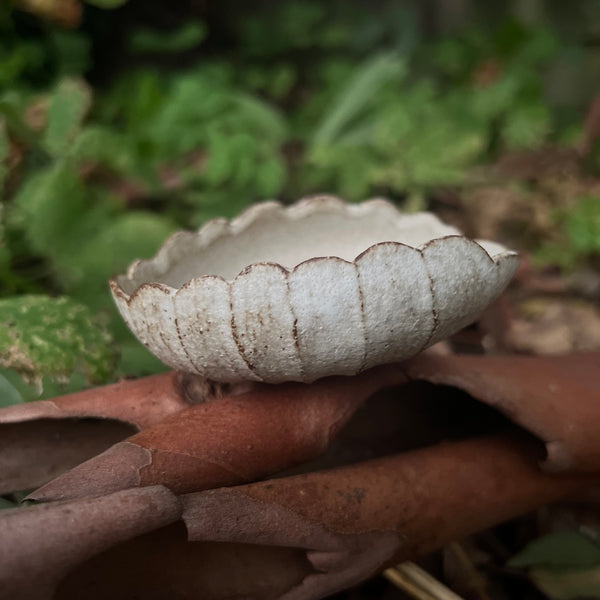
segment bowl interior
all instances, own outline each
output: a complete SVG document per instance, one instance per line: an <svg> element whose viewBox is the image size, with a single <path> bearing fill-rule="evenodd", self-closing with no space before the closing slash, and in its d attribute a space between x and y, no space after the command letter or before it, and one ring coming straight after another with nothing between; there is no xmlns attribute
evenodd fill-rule
<svg viewBox="0 0 600 600"><path fill-rule="evenodd" d="M202 244L202 235L185 239L186 247L179 250L176 258L167 266L152 261L140 265L131 279L121 277L119 282L126 293L132 293L140 284L148 282L160 282L177 289L193 278L208 275L218 275L229 281L250 264L264 262L277 263L289 269L310 258L334 256L351 261L372 245L387 241L394 241L417 247L434 238L459 234L457 230L442 223L430 214L422 213L402 215L390 206L364 214L353 214L336 212L328 213L319 212L296 218L284 217L281 212L263 215L238 232L231 231L207 244Z"/></svg>

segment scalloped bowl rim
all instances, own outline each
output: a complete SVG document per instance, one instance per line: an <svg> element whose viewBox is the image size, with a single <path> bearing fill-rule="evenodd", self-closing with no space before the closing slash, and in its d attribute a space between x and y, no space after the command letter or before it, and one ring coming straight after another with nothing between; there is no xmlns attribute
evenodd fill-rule
<svg viewBox="0 0 600 600"><path fill-rule="evenodd" d="M496 242L473 239L459 233L435 237L417 246L394 240L383 240L372 244L357 254L352 261L335 255L317 255L301 261L291 267L287 267L275 261L258 261L247 264L232 278L210 273L189 278L179 288L159 281L148 281L140 283L131 293L126 293L119 281L126 280L133 281L133 276L141 266L155 266L160 260L169 263L169 252L177 243L180 238L200 238L215 225L224 225L228 226L218 236L210 240L203 250L209 250L212 244L217 240L235 236L244 231L251 225L259 221L265 208L273 208L279 211L278 215L292 221L318 214L319 203L324 201L350 213L351 209L384 206L388 210L392 208L400 219L420 215L431 215L440 226L448 227L434 215L426 212L410 213L401 213L395 205L385 199L375 198L356 204L349 204L335 196L318 195L305 198L291 205L284 205L280 202L268 201L252 205L232 220L221 218L211 219L196 230L176 231L166 239L152 258L135 260L124 273L113 276L109 281L111 291L128 304L144 290L149 289L159 290L169 296L174 295L200 281L217 279L229 284L247 275L257 266L267 266L279 269L289 275L307 263L313 263L319 261L338 261L356 266L359 261L374 249L385 245L406 247L421 253L432 244L455 238L463 239L482 251L492 262L497 264L500 257L518 256L518 252L509 249ZM305 209L315 208L313 212L296 215L298 208ZM491 244L500 251L492 253L482 244ZM360 217L360 211L356 216Z"/></svg>

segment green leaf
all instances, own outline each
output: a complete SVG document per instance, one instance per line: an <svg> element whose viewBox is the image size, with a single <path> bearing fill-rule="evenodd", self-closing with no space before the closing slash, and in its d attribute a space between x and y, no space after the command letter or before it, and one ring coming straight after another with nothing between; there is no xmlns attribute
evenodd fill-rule
<svg viewBox="0 0 600 600"><path fill-rule="evenodd" d="M283 141L286 137L288 133L288 127L286 122L282 115L274 108L263 101L248 94L240 93L236 93L233 97L234 109L238 109L241 113L240 117L244 118L248 124L251 124L252 128L263 137L265 136L274 141L279 142Z"/></svg>
<svg viewBox="0 0 600 600"><path fill-rule="evenodd" d="M186 23L177 29L172 31L161 31L146 29L141 29L135 30L131 33L130 42L130 47L133 52L138 53L177 53L192 49L200 44L205 38L207 34L207 29L203 22L197 21L192 21Z"/></svg>
<svg viewBox="0 0 600 600"><path fill-rule="evenodd" d="M596 196L580 198L574 208L565 215L565 229L570 245L579 255L583 255L594 252L600 252L600 197Z"/></svg>
<svg viewBox="0 0 600 600"><path fill-rule="evenodd" d="M50 260L55 270L54 276L60 280L63 287L67 287L71 281L79 279L81 274L72 268L74 254L79 252L81 244L86 242L96 229L103 226L103 220L98 213L104 207L89 203L91 190L84 187L72 165L65 162L58 162L49 169L37 171L26 180L15 198L10 223L24 230L29 244L34 251Z"/></svg>
<svg viewBox="0 0 600 600"><path fill-rule="evenodd" d="M114 218L112 222L105 225L99 232L80 247L79 251L71 256L72 267L77 269L81 276L77 285L70 289L71 293L86 304L96 308L101 308L111 303L107 282L110 277L122 271L135 259L150 258L175 229L175 225L165 217L140 211L133 211Z"/></svg>
<svg viewBox="0 0 600 600"><path fill-rule="evenodd" d="M114 9L126 4L129 0L85 0L86 3L105 9Z"/></svg>
<svg viewBox="0 0 600 600"><path fill-rule="evenodd" d="M83 189L80 182L64 164L56 164L51 168L38 170L25 180L13 200L13 209L10 214L9 222L14 227L22 228L26 233L31 246L35 251L44 253L46 249L51 253L55 248L55 242L59 242L65 231L69 230L75 216L84 210Z"/></svg>
<svg viewBox="0 0 600 600"><path fill-rule="evenodd" d="M131 211L115 219L111 224L106 227L82 250L81 257L88 270L100 279L104 279L121 270L136 258L150 258L157 250L161 243L174 232L175 226L170 220L159 215L138 211Z"/></svg>
<svg viewBox="0 0 600 600"><path fill-rule="evenodd" d="M169 369L163 363L146 349L137 339L131 339L124 342L120 345L121 354L118 369L121 375L131 377L142 377L164 372Z"/></svg>
<svg viewBox="0 0 600 600"><path fill-rule="evenodd" d="M508 565L512 567L548 566L561 567L576 567L580 568L600 565L600 547L584 535L575 531L562 531L549 534L533 541L509 560Z"/></svg>
<svg viewBox="0 0 600 600"><path fill-rule="evenodd" d="M0 367L0 376L15 390L20 399L18 402L27 402L39 399L40 397L40 391L39 379L35 384L25 381L21 375L16 370Z"/></svg>
<svg viewBox="0 0 600 600"><path fill-rule="evenodd" d="M113 129L97 125L93 125L83 129L74 141L69 151L69 156L78 161L84 161L104 165L120 173L128 174L134 171L135 166L135 160L128 137Z"/></svg>
<svg viewBox="0 0 600 600"><path fill-rule="evenodd" d="M4 375L0 374L0 407L10 406L10 405L22 403L23 401L23 397L19 391Z"/></svg>
<svg viewBox="0 0 600 600"><path fill-rule="evenodd" d="M80 129L83 121L92 103L92 96L90 88L82 79L67 78L60 81L51 96L48 111L46 128L43 137L43 145L51 155L60 155L65 153Z"/></svg>
<svg viewBox="0 0 600 600"><path fill-rule="evenodd" d="M2 497L0 497L0 510L7 509L16 508L16 504Z"/></svg>
<svg viewBox="0 0 600 600"><path fill-rule="evenodd" d="M201 149L207 138L206 128L217 129L217 121L228 105L231 94L221 86L210 81L200 73L194 73L179 78L171 88L162 108L157 111L148 135L156 149L155 156L161 159L169 160L189 152Z"/></svg>
<svg viewBox="0 0 600 600"><path fill-rule="evenodd" d="M297 72L294 66L286 64L275 66L272 72L267 73L265 84L266 90L269 95L277 99L281 99L290 92L297 79Z"/></svg>
<svg viewBox="0 0 600 600"><path fill-rule="evenodd" d="M404 73L404 63L396 54L379 54L362 64L356 71L349 82L341 91L331 108L317 128L313 137L313 145L322 145L331 143L342 131L347 125L369 106L377 95L382 86L391 81L400 81Z"/></svg>
<svg viewBox="0 0 600 600"><path fill-rule="evenodd" d="M70 299L29 295L0 299L0 365L15 370L29 380L40 381L45 376L52 380L65 381L75 372L82 373L89 382L104 382L113 375L116 358L111 336L96 320L88 308Z"/></svg>
<svg viewBox="0 0 600 600"><path fill-rule="evenodd" d="M98 109L103 114L106 121L115 121L119 123L118 130L131 137L132 142L143 143L149 132L148 124L153 123L164 107L165 95L168 90L166 82L156 70L141 69L131 72L127 72L127 76L117 80L114 86L104 96L99 96Z"/></svg>
<svg viewBox="0 0 600 600"><path fill-rule="evenodd" d="M259 193L265 198L272 197L280 192L285 182L286 176L286 171L285 164L282 160L274 159L264 161L260 164L254 174L254 176Z"/></svg>
<svg viewBox="0 0 600 600"><path fill-rule="evenodd" d="M592 569L546 569L540 568L534 569L529 573L530 577L534 583L546 596L552 600L567 600L600 598L600 566Z"/></svg>
<svg viewBox="0 0 600 600"><path fill-rule="evenodd" d="M580 262L600 253L600 198L596 196L586 196L578 199L576 204L568 210L557 211L554 216L562 238L555 242L547 242L537 249L533 257L538 265L555 264L567 271L572 269Z"/></svg>
<svg viewBox="0 0 600 600"><path fill-rule="evenodd" d="M3 189L4 181L8 173L7 159L8 159L10 148L9 140L5 120L0 116L0 198L3 198Z"/></svg>
<svg viewBox="0 0 600 600"><path fill-rule="evenodd" d="M510 109L506 115L505 122L502 128L502 136L508 148L515 149L533 148L544 143L550 131L551 125L551 116L548 107L541 103L530 103L523 105L515 106Z"/></svg>
<svg viewBox="0 0 600 600"><path fill-rule="evenodd" d="M24 99L23 95L11 90L12 93L7 93L0 97L0 113L3 117L6 127L19 141L24 142L27 146L36 147L38 144L39 137L38 133L31 130L22 117L21 110Z"/></svg>
<svg viewBox="0 0 600 600"><path fill-rule="evenodd" d="M505 74L496 81L484 87L477 88L470 90L470 96L465 95L465 100L469 103L474 115L483 120L489 122L493 119L495 119L511 109L514 104L519 92L521 81L513 74Z"/></svg>
<svg viewBox="0 0 600 600"><path fill-rule="evenodd" d="M70 31L58 29L50 31L50 37L56 57L60 76L70 76L81 75L86 72L91 65L91 39L82 33L77 31Z"/></svg>
<svg viewBox="0 0 600 600"><path fill-rule="evenodd" d="M235 166L233 156L233 149L227 137L213 127L208 132L210 148L210 152L208 162L204 172L204 176L208 184L212 186L217 186L225 182L233 173Z"/></svg>

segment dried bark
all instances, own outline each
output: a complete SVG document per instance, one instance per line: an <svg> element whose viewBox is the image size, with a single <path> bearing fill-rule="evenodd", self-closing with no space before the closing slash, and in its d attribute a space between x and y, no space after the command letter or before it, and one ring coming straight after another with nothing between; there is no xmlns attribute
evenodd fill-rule
<svg viewBox="0 0 600 600"><path fill-rule="evenodd" d="M554 476L540 472L536 463L541 456L539 443L528 440L512 440L505 437L492 437L450 443L337 469L252 484L230 489L211 490L183 497L183 516L191 540L270 544L305 548L316 572L283 597L287 600L320 598L355 584L393 562L425 554L452 540L529 511L543 504L563 499L599 484L599 478L584 475Z"/></svg>
<svg viewBox="0 0 600 600"><path fill-rule="evenodd" d="M189 403L180 392L181 385L179 376L173 372L135 380L128 380L51 399L16 405L0 409L0 425L45 419L86 418L95 418L112 419L129 423L138 429L142 429L162 420L171 414L188 407Z"/></svg>
<svg viewBox="0 0 600 600"><path fill-rule="evenodd" d="M129 436L135 431L149 426L190 405L186 396L181 390L180 378L175 372L133 381L125 381L52 399L22 404L0 409L0 493L37 487Z"/></svg>
<svg viewBox="0 0 600 600"><path fill-rule="evenodd" d="M554 475L541 472L536 465L544 450L541 444L527 437L490 436L437 445L429 448L339 468L241 486L189 494L181 497L189 541L180 527L172 526L111 548L80 565L60 584L54 600L66 600L80 597L125 600L135 596L156 600L168 597L213 600L236 598L303 600L317 599L355 584L392 563L425 554L448 542L531 510L543 504L584 494L600 483L599 477L582 474Z"/></svg>
<svg viewBox="0 0 600 600"><path fill-rule="evenodd" d="M67 419L57 420L37 419L31 422L13 423L0 426L0 494L35 488L53 479L65 471L98 454L113 444L133 433L131 426L112 420Z"/></svg>
<svg viewBox="0 0 600 600"><path fill-rule="evenodd" d="M422 555L450 541L553 501L575 497L598 498L600 461L596 438L600 417L597 396L600 358L597 353L553 358L422 355L402 364L380 367L354 378L335 377L312 384L259 385L242 394L192 406L157 423L50 483L38 494L45 499L108 493L121 486L147 486L161 480L178 493L255 480L323 453L364 400L382 388L396 385L397 405L424 398L422 385L441 384L458 388L504 414L546 442L548 470L579 469L597 473L546 474L537 467L545 458L543 445L531 438L486 437L442 444L340 468L182 496L184 519L190 534L189 543L173 528L133 539L179 518L178 509L170 508L166 518L161 502L172 502L170 493L155 501L156 487L4 513L0 518L0 552L10 558L0 563L0 583L15 597L49 599L61 578L58 598L78 597L76 590L85 589L99 598L119 589L125 599L138 592L146 597L217 598L240 597L302 599L318 598L354 584L395 561ZM205 393L201 380L190 379L171 391L193 402ZM214 551L231 567L227 573L217 568L197 567ZM457 396L444 386L437 399L457 407ZM164 549L172 558L160 569L161 536L172 536ZM256 549L264 559L253 577L254 562L249 558ZM139 503L148 501L157 509L147 518ZM138 554L124 563L129 548ZM156 564L156 568L144 571L143 564ZM131 502L139 504L131 517Z"/></svg>
<svg viewBox="0 0 600 600"><path fill-rule="evenodd" d="M174 522L180 518L181 508L178 499L164 487L156 486L147 488L130 490L98 498L1 511L0 519L0 598L26 600L46 600L52 597L53 591L59 582L72 568L86 559L119 543Z"/></svg>
<svg viewBox="0 0 600 600"><path fill-rule="evenodd" d="M181 522L121 544L84 562L70 573L59 585L52 600L131 600L138 597L147 600L222 600L260 598L277 598L300 583L313 569L301 549L244 544L187 541L185 527Z"/></svg>
<svg viewBox="0 0 600 600"><path fill-rule="evenodd" d="M495 408L545 442L547 455L542 465L548 470L561 471L570 469L593 471L600 471L600 444L597 437L600 426L600 352L550 357L457 355L441 357L423 354L401 365L410 378L458 387L479 400Z"/></svg>
<svg viewBox="0 0 600 600"><path fill-rule="evenodd" d="M178 493L182 493L252 481L310 459L322 453L360 404L379 389L413 379L454 386L496 409L546 442L548 455L543 465L552 470L576 469L595 470L600 469L600 453L596 433L600 427L600 406L597 401L600 372L598 353L553 357L488 357L465 355L444 356L425 353L405 363L380 367L354 378L332 377L312 384L257 385L245 394L191 407L137 434L51 482L31 495L37 500L54 500L109 493L118 489L162 483Z"/></svg>
<svg viewBox="0 0 600 600"><path fill-rule="evenodd" d="M182 493L252 481L310 459L325 451L333 438L345 424L359 405L380 388L405 383L406 376L398 368L378 367L354 378L332 377L310 384L257 385L247 393L191 407L129 438L38 489L30 497L37 500L58 500L109 493L124 488L162 483L177 493Z"/></svg>

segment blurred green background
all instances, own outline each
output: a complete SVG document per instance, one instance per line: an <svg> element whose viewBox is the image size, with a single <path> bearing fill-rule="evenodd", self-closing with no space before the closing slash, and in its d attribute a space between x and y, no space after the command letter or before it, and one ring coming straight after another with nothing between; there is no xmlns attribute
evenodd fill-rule
<svg viewBox="0 0 600 600"><path fill-rule="evenodd" d="M214 216L233 216L250 203L273 197L289 203L304 194L329 191L354 202L374 195L387 196L408 210L434 209L474 234L494 236L532 254L536 265L569 271L596 259L600 250L600 153L598 148L600 73L600 3L594 0L491 2L461 0L395 1L265 1L247 2L199 0L19 0L0 7L0 405L52 395L129 376L140 376L164 369L128 332L115 310L105 282L136 258L150 257L169 234L179 228L195 228ZM489 214L504 206L502 225L489 226Z"/></svg>

